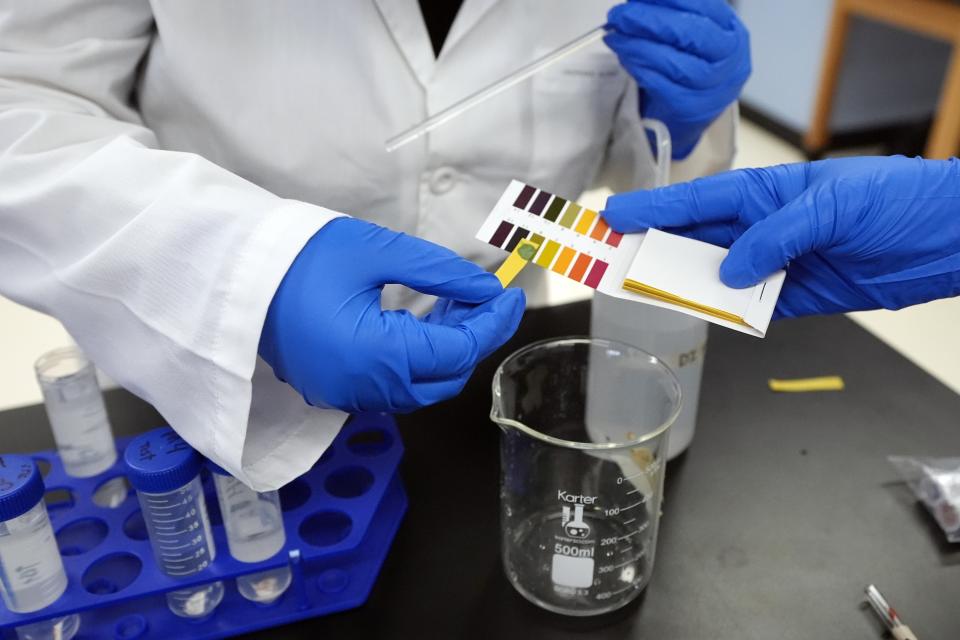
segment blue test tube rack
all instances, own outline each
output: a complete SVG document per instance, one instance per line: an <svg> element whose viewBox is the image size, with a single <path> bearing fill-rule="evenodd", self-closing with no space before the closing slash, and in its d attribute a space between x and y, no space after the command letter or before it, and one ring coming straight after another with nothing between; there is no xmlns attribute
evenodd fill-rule
<svg viewBox="0 0 960 640"><path fill-rule="evenodd" d="M45 472L46 498L52 524L57 536L69 582L66 593L52 606L31 614L16 614L0 606L0 639L16 640L15 626L79 612L81 622L77 640L131 640L143 638L223 638L357 607L366 601L407 507L407 498L397 470L404 450L393 418L378 414L363 414L350 419L313 469L280 490L287 540L284 549L268 561L246 564L231 558L211 479L204 470L204 488L218 554L209 569L187 579L175 579L162 574L156 566L133 489L117 507L98 506L93 499L99 487L125 474L122 452L128 439L118 440L119 461L110 469L94 478L82 479L67 477L55 450L31 454ZM167 608L164 592L223 579L226 589L224 599L212 615L199 621L177 617ZM238 593L233 577L290 564L293 578L290 587L276 602L265 606L248 601Z"/></svg>

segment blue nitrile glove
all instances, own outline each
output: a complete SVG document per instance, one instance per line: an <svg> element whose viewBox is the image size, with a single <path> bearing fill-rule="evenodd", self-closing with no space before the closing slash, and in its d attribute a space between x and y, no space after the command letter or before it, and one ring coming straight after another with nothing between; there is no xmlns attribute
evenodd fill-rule
<svg viewBox="0 0 960 640"><path fill-rule="evenodd" d="M258 350L279 378L290 384L312 405L331 407L351 412L368 411L405 412L452 397L461 390L479 361L511 337L520 322L525 303L521 289L504 290L495 276L448 250L429 242L356 219L340 217L328 223L309 240L287 272L269 307ZM445 300L423 321L406 311L383 311L380 302L382 287L388 283L398 283L424 293L457 300L456 306Z"/></svg>
<svg viewBox="0 0 960 640"><path fill-rule="evenodd" d="M616 231L631 232L653 227L731 248L719 271L722 281L731 287L747 287L790 263L775 315L782 317L882 308L893 309L960 294L960 160L939 161L900 157L864 157L734 171L660 189L611 196L602 215Z"/></svg>
<svg viewBox="0 0 960 640"><path fill-rule="evenodd" d="M604 41L617 55L622 65L638 83L640 91L640 108L644 117L658 119L667 125L673 141L673 158L681 160L691 153L706 128L737 98L751 71L749 39L746 29L725 0L630 0L612 8L608 15L608 32Z"/></svg>

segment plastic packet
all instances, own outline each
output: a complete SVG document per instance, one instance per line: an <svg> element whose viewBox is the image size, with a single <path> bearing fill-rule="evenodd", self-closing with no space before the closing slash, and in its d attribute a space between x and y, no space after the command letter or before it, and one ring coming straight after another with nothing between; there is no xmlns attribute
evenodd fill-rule
<svg viewBox="0 0 960 640"><path fill-rule="evenodd" d="M889 456L888 459L911 488L919 500L923 503L942 529L950 542L960 542L960 458L920 458L896 456Z"/></svg>

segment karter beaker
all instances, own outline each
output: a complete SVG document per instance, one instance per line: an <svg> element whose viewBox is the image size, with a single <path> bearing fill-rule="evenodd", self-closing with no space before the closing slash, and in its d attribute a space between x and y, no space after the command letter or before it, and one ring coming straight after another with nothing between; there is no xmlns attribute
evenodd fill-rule
<svg viewBox="0 0 960 640"><path fill-rule="evenodd" d="M581 616L596 615L620 608L641 593L651 578L659 519L669 428L681 409L681 390L675 375L659 359L630 345L602 339L573 337L535 343L512 354L499 367L494 377L491 419L501 427L501 554L507 578L524 597L541 607L561 614Z"/></svg>

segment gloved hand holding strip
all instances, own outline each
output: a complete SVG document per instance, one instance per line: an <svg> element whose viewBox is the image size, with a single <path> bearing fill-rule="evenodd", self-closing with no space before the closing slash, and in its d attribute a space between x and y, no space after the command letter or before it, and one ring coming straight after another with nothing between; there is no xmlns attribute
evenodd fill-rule
<svg viewBox="0 0 960 640"><path fill-rule="evenodd" d="M512 252L525 239L539 247L530 262L611 296L675 310L757 337L765 336L785 275L783 271L776 272L754 286L742 289L729 288L719 280L719 267L728 250L702 242L656 230L626 235L614 232L596 212L532 186L513 180L476 234L477 239Z"/></svg>

